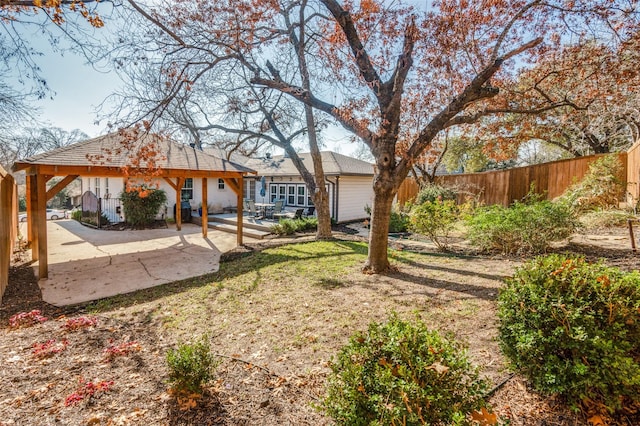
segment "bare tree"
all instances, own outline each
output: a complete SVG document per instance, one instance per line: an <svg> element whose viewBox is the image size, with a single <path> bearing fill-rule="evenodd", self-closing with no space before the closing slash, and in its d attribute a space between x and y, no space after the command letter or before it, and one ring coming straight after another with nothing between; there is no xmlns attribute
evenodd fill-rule
<svg viewBox="0 0 640 426"><path fill-rule="evenodd" d="M237 98L259 88L283 94L341 125L368 146L375 159L374 195L368 257L364 270L373 274L388 270L387 243L390 212L394 197L405 178L442 132L455 127L465 128L483 119L513 114L534 116L557 108L584 108L567 93L553 93L554 78L586 70L582 63L556 69L545 76L535 72L537 66L545 61L552 63L555 55L570 45L573 50L588 52L594 44L606 44L616 51L636 34L639 26L638 0L496 0L486 3L459 1L436 2L424 11L400 3L370 0L356 4L334 0L309 0L301 5L309 12L299 19L301 2L270 0L205 0L195 3L162 3L143 8L131 0L130 4L154 23L153 38L162 34L164 44L154 50L171 93L153 113L159 117L179 92L192 89L202 80L215 81L221 94L230 87L242 89ZM284 48L291 46L291 34L282 16L290 18L296 33L304 26L315 50L306 52L313 84L306 84L294 54ZM234 77L248 75L248 85L239 87ZM609 70L601 67L598 72L605 76Z"/></svg>

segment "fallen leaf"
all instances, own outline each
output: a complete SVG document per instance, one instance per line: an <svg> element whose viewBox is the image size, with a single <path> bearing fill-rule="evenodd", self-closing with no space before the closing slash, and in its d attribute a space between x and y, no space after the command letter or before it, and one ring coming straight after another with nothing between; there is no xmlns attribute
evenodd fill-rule
<svg viewBox="0 0 640 426"><path fill-rule="evenodd" d="M606 423L604 421L600 415L595 415L589 418L588 417L588 422L590 425L597 426L605 426Z"/></svg>
<svg viewBox="0 0 640 426"><path fill-rule="evenodd" d="M497 415L489 412L484 407L479 411L473 411L471 414L472 420L481 426L490 426L497 425Z"/></svg>

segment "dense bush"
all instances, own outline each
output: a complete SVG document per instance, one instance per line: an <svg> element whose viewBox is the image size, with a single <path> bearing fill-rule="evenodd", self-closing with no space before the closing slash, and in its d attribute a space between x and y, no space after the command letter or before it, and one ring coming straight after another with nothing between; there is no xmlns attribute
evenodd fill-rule
<svg viewBox="0 0 640 426"><path fill-rule="evenodd" d="M166 203L167 199L165 191L143 186L141 187L132 189L127 191L123 191L120 196L126 221L134 227L143 227L152 223L163 205Z"/></svg>
<svg viewBox="0 0 640 426"><path fill-rule="evenodd" d="M469 228L469 237L472 243L478 246L483 250L496 250L506 254L533 254L545 252L549 247L551 242L560 240L569 236L576 230L577 223L572 210L567 204L560 202L556 203L530 196L526 202L515 202L508 208L498 205L491 206L477 209L467 220Z"/></svg>
<svg viewBox="0 0 640 426"><path fill-rule="evenodd" d="M281 219L278 224L272 225L270 228L273 233L277 235L290 235L296 232L301 232L316 229L318 223L316 217L305 217L307 218L293 219Z"/></svg>
<svg viewBox="0 0 640 426"><path fill-rule="evenodd" d="M502 350L515 368L525 374L536 388L544 392L564 395L574 407L587 399L605 404L611 410L619 408L626 397L630 401L640 401L640 276L639 272L625 273L600 263L590 264L581 259L554 255L535 259L520 268L499 295L500 338Z"/></svg>
<svg viewBox="0 0 640 426"><path fill-rule="evenodd" d="M397 207L394 207L390 213L389 232L394 233L399 233L408 231L409 223L410 219L408 214L399 210Z"/></svg>
<svg viewBox="0 0 640 426"><path fill-rule="evenodd" d="M443 250L447 248L448 238L450 232L453 228L458 219L458 210L453 200L437 200L433 201L427 201L412 208L410 216L410 229L414 232L427 236L439 249Z"/></svg>
<svg viewBox="0 0 640 426"><path fill-rule="evenodd" d="M330 364L332 372L328 378L327 392L322 405L338 425L384 425L401 424L462 425L467 424L467 414L483 405L482 395L485 390L485 383L478 379L477 369L471 366L463 349L457 344L441 337L434 331L429 331L421 321L406 322L393 315L386 324L371 323L366 333L356 333Z"/></svg>
<svg viewBox="0 0 640 426"><path fill-rule="evenodd" d="M176 393L194 393L201 394L206 383L210 381L213 376L215 367L217 366L217 360L211 352L208 338L205 334L200 340L190 344L181 344L175 349L170 349L167 355L167 362L169 369L169 382Z"/></svg>
<svg viewBox="0 0 640 426"><path fill-rule="evenodd" d="M437 200L451 200L455 201L457 197L457 191L451 188L442 186L436 184L430 183L431 184L426 184L421 187L414 201L415 205L420 205L426 202L433 202Z"/></svg>
<svg viewBox="0 0 640 426"><path fill-rule="evenodd" d="M624 183L620 178L623 171L623 166L617 154L611 154L602 157L589 165L588 171L581 181L571 186L562 197L577 211L584 211L596 208L606 209L618 207L619 200L624 193L625 187Z"/></svg>

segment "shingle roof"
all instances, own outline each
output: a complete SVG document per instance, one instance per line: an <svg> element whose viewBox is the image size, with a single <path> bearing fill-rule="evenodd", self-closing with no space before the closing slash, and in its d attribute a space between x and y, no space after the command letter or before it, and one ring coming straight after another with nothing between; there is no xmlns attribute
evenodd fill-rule
<svg viewBox="0 0 640 426"><path fill-rule="evenodd" d="M120 167L130 165L129 155L131 151L124 148L121 137L117 132L83 141L17 161L16 165L90 166ZM134 149L155 141L161 154L157 161L157 166L162 169L251 173L255 171L246 167L208 154L177 142L151 134L146 134L134 143ZM147 166L143 162L142 167Z"/></svg>
<svg viewBox="0 0 640 426"><path fill-rule="evenodd" d="M373 164L351 157L340 154L330 151L323 151L321 154L324 173L329 176L344 175L361 175L372 176L374 172ZM299 172L295 167L291 159L283 156L274 156L270 158L248 159L243 165L257 171L259 176L299 176ZM314 170L312 159L310 153L300 153L299 155L305 165L312 174Z"/></svg>

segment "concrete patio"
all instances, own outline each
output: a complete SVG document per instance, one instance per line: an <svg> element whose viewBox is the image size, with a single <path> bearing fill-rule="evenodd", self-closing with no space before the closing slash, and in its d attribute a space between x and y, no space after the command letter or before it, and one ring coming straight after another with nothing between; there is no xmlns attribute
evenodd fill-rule
<svg viewBox="0 0 640 426"><path fill-rule="evenodd" d="M181 232L173 228L133 231L98 230L84 226L73 220L47 221L47 234L49 250L49 278L38 281L44 301L57 306L71 305L86 302L202 275L219 270L220 254L236 247L236 235L211 229L206 239L201 236L201 227L191 224L183 224ZM252 242L251 238L245 238L245 242Z"/></svg>

